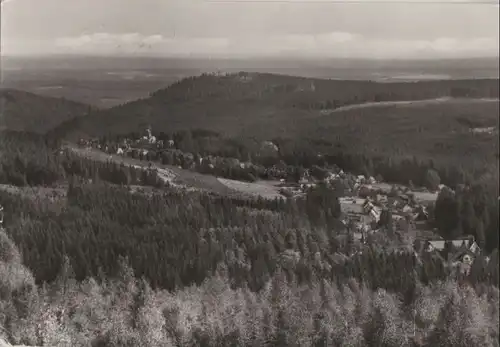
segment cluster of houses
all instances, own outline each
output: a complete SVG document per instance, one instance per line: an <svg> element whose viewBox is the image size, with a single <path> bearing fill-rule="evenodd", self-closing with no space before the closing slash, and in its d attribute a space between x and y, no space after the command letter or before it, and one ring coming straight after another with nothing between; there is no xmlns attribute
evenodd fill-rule
<svg viewBox="0 0 500 347"><path fill-rule="evenodd" d="M415 240L414 247L415 254L419 256L430 256L441 261L446 266L452 269L455 273L468 274L474 261L482 252L472 235L469 235L453 240L445 240L440 237L436 237L427 239L420 238ZM483 257L486 264L489 263L490 258L487 256Z"/></svg>
<svg viewBox="0 0 500 347"><path fill-rule="evenodd" d="M130 157L135 159L151 161L166 161L167 164L179 166L179 168L198 171L202 170L205 173L217 173L218 169L227 168L240 170L245 170L257 177L271 177L285 181L285 178L290 176L290 167L281 167L275 166L267 168L251 162L244 162L237 159L210 155L203 156L196 154L181 151L177 149L174 141L170 140L166 141L160 140L153 136L150 128L146 128L146 135L136 139L131 139L127 138L115 143L103 143L98 139L86 140L82 139L77 143L80 147L99 150L109 154L113 154ZM272 141L263 141L261 145L261 152L270 155L275 154L279 149ZM164 159L169 157L169 161Z"/></svg>
<svg viewBox="0 0 500 347"><path fill-rule="evenodd" d="M89 139L91 140L80 139L78 143L79 146L89 149L98 149L110 154L126 155L139 154L146 157L150 151L170 148L174 148L175 144L173 140L170 140L166 142L162 140L158 140L152 133L151 128L147 127L145 135L138 139L129 139L127 138L117 143L103 143L98 139Z"/></svg>
<svg viewBox="0 0 500 347"><path fill-rule="evenodd" d="M429 225L430 216L428 210L429 201L421 201L415 197L415 189L378 182L374 177L356 176L336 168L325 168L325 176L322 181L335 189L342 189L342 196L339 200L343 217L342 222L356 240L362 244L366 242L368 235L378 233L382 230L381 219L384 214L392 219L392 226L396 233L404 233L410 228L418 231L416 251L420 253L424 252L441 254L445 248L445 241L439 238ZM261 167L250 162L241 162L237 159L212 156L203 157L189 153L184 153L175 148L175 142L171 140L165 142L152 135L151 128L147 128L144 136L137 139L123 139L120 143L102 144L98 140L80 141L81 146L98 149L107 153L127 156L152 161L161 160L164 155L172 155L176 158L175 162L181 162L184 169L198 170L202 167L209 172L222 167L228 167L251 171L254 175L271 177L280 181L282 195L289 197L301 195L318 184L320 180L312 176L310 170L304 170L298 182L289 182L293 169L286 165L275 165L267 168ZM454 248L462 250L454 253L458 259L462 259L464 265L472 262L475 254L480 251L476 243L461 239L450 241ZM261 146L263 151L271 153L279 151L278 147L270 141L264 141Z"/></svg>
<svg viewBox="0 0 500 347"><path fill-rule="evenodd" d="M385 185L382 189L372 177L367 179L358 175L349 196L339 198L342 214L342 220L347 232L360 244L365 244L369 236L383 233L387 236L387 229L381 226L381 218L384 213L392 219L391 225L396 236L394 241L397 241L399 235L413 231L414 238L412 244L413 250L419 258L425 254L438 258L446 265L462 273L468 273L474 260L481 251L473 236L469 235L452 240L445 240L437 234L437 230L432 228L431 219L428 209L428 204L418 201L407 188Z"/></svg>
<svg viewBox="0 0 500 347"><path fill-rule="evenodd" d="M370 185L375 183L372 178L368 179L371 184L364 184L366 179L359 177L354 185L353 189L347 193L349 195L340 198L339 200L345 223L354 225L357 231L361 233L373 232L377 230L384 212L392 218L392 222L396 229L405 229L409 224L414 226L421 225L425 225L429 218L429 214L426 205L420 203L410 196L397 190L388 192L379 188L375 189Z"/></svg>

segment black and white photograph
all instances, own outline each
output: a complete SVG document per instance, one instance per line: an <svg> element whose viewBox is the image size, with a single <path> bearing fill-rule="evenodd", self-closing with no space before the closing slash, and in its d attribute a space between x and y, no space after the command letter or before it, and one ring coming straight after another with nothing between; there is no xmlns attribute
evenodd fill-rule
<svg viewBox="0 0 500 347"><path fill-rule="evenodd" d="M0 20L0 347L499 347L499 71L499 0L1 0Z"/></svg>

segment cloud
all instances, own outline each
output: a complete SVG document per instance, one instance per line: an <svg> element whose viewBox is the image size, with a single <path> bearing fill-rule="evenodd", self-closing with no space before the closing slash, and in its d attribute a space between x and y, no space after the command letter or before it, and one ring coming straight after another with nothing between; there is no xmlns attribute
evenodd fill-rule
<svg viewBox="0 0 500 347"><path fill-rule="evenodd" d="M115 53L134 53L141 52L145 53L184 54L197 53L195 54L215 52L228 46L230 40L223 38L185 38L165 37L159 34L151 35L144 35L137 33L112 34L108 33L95 33L83 35L76 37L68 37L60 38L55 41L55 46L67 52L82 53L100 53L104 54Z"/></svg>
<svg viewBox="0 0 500 347"><path fill-rule="evenodd" d="M498 56L499 45L497 32L495 37L460 38L452 37L442 37L431 40L419 39L397 39L371 38L359 34L346 32L329 32L314 34L262 35L248 35L238 38L165 36L160 34L144 35L137 33L126 33L118 34L101 32L71 37L62 37L51 43L38 43L37 49L43 48L47 53L106 54L135 54L173 56L200 55L223 56L239 56L280 55L287 56L357 58L436 58L482 56ZM20 46L19 41L13 45L8 42L2 42L2 49L6 48L7 52Z"/></svg>

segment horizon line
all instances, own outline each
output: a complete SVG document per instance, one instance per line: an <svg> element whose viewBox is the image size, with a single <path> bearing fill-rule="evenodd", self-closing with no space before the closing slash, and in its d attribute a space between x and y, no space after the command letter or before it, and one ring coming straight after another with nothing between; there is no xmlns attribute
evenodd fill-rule
<svg viewBox="0 0 500 347"><path fill-rule="evenodd" d="M437 61L460 60L487 60L499 59L500 55L460 57L391 57L384 58L376 57L356 57L312 56L301 55L291 56L267 55L257 55L253 56L249 55L204 55L200 54L196 55L187 54L171 55L161 55L119 54L89 54L69 53L54 53L32 54L0 54L0 58L17 58L28 59L65 57L78 58L116 58L159 59L164 59L213 60L312 60L348 60L379 61Z"/></svg>

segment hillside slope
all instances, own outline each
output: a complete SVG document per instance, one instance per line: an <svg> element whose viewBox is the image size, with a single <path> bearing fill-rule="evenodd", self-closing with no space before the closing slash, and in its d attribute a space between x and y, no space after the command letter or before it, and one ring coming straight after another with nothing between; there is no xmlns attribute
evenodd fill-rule
<svg viewBox="0 0 500 347"><path fill-rule="evenodd" d="M343 149L375 155L384 153L399 156L415 155L441 161L451 157L467 157L475 161L488 161L494 159L494 155L498 156L498 123L499 101L494 99L447 99L447 100L423 102L373 105L366 107L338 109L339 112L333 112L308 121L300 120L297 124L303 135L318 140L334 142Z"/></svg>
<svg viewBox="0 0 500 347"><path fill-rule="evenodd" d="M185 79L165 89L152 93L150 97L132 102L106 110L93 112L88 118L71 120L59 128L57 134L67 139L127 133L139 130L146 125L151 125L155 130L168 132L193 128L201 128L216 131L229 136L246 136L264 138L300 136L301 127L297 127L297 120L315 119L322 115L319 111L368 102L417 100L448 97L489 98L499 98L498 80L473 80L433 81L406 83L378 83L367 81L340 81L313 79L280 75L253 73L240 73L225 76L205 75Z"/></svg>
<svg viewBox="0 0 500 347"><path fill-rule="evenodd" d="M0 130L5 129L17 131L23 131L39 133L43 134L62 123L71 119L85 115L90 111L90 106L80 103L64 99L40 96L32 93L11 89L0 89Z"/></svg>

